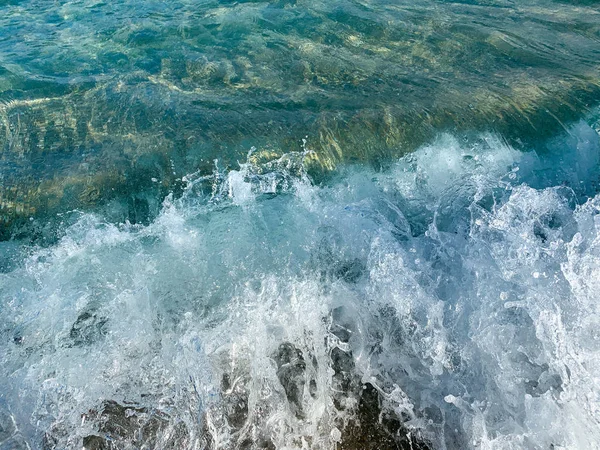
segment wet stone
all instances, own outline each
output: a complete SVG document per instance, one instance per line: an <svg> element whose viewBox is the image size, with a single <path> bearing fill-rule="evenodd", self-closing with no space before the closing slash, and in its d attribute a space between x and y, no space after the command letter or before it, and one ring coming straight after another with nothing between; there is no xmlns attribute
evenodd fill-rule
<svg viewBox="0 0 600 450"><path fill-rule="evenodd" d="M99 436L95 435L90 435L83 438L83 446L84 450L109 450L110 446L108 442L103 438Z"/></svg>
<svg viewBox="0 0 600 450"><path fill-rule="evenodd" d="M0 406L0 450L31 450L30 446L19 430L12 415L11 415L9 411Z"/></svg>
<svg viewBox="0 0 600 450"><path fill-rule="evenodd" d="M401 421L381 408L381 399L379 393L372 385L368 383L362 386L362 391L355 417L343 430L339 450L357 450L361 449L376 450L430 450L430 446L423 440L404 428Z"/></svg>
<svg viewBox="0 0 600 450"><path fill-rule="evenodd" d="M222 378L221 386L223 409L229 425L235 430L240 430L244 425L248 418L248 392L243 382L239 382L236 378L233 383L229 374L224 374Z"/></svg>
<svg viewBox="0 0 600 450"><path fill-rule="evenodd" d="M8 439L16 433L16 427L13 419L11 415L6 411L0 408L0 443Z"/></svg>
<svg viewBox="0 0 600 450"><path fill-rule="evenodd" d="M284 343L279 346L277 353L274 357L277 364L277 376L286 393L286 396L293 411L298 418L303 417L302 404L302 397L306 381L305 376L306 365L302 351L297 348L291 343Z"/></svg>
<svg viewBox="0 0 600 450"><path fill-rule="evenodd" d="M334 347L331 352L331 366L334 371L333 379L335 395L333 399L335 407L341 411L349 411L351 419L345 426L341 426L341 438L338 449L343 450L365 449L380 450L429 450L430 447L424 439L418 436L416 431L407 429L403 424L405 418L396 416L396 414L385 407L380 392L370 383L363 383L360 376L357 372L353 356L351 351L345 351L338 347ZM351 336L352 324L346 323L342 320L345 313L341 307L332 312L333 317L341 323L333 328L331 332L343 342L349 340Z"/></svg>
<svg viewBox="0 0 600 450"><path fill-rule="evenodd" d="M349 283L355 283L359 281L363 274L365 270L365 265L360 259L356 258L356 259L349 261L342 262L338 263L334 269L335 275L339 278Z"/></svg>
<svg viewBox="0 0 600 450"><path fill-rule="evenodd" d="M156 448L173 449L186 448L190 445L189 440L189 432L183 423L175 421L166 414L143 407L132 405L122 405L114 401L105 401L99 411L94 410L89 412L87 418L97 425L98 435L88 435L83 440L83 444L86 449L103 449L116 450L124 448Z"/></svg>
<svg viewBox="0 0 600 450"><path fill-rule="evenodd" d="M350 421L337 423L339 437L335 438L338 449L373 449L430 450L429 444L413 430L408 430L403 424L405 418L397 416L386 408L379 392L373 385L361 383L361 376L357 372L351 352L335 348L331 352L330 364L334 372L334 404ZM199 425L197 441L193 441L187 426L164 413L145 406L106 401L97 409L91 410L85 415L85 420L95 430L81 439L81 448L88 450L154 449L158 448L171 450L191 448L196 444L207 450L221 448L204 420ZM249 408L249 388L251 381L249 375L237 370L222 376L219 402L213 405L210 415L213 429L229 429L231 446L225 448L277 450L269 436L269 432L260 421L260 406L254 406L254 417L250 421ZM291 342L283 342L272 357L277 367L277 377L283 388L291 410L299 420L304 420L302 397L305 390L316 391L316 381L307 377L307 363L316 365L316 361ZM57 450L69 433L67 429L57 424L45 435L44 450Z"/></svg>
<svg viewBox="0 0 600 450"><path fill-rule="evenodd" d="M69 336L72 346L79 347L93 344L101 339L106 335L108 319L103 317L92 311L87 311L80 314L69 332Z"/></svg>
<svg viewBox="0 0 600 450"><path fill-rule="evenodd" d="M354 372L355 366L353 357L351 352L345 352L336 346L331 352L331 364L334 371L333 380L334 388L337 395L334 396L334 403L337 409L342 410L346 409L347 402L348 398L356 398L360 388L359 376Z"/></svg>
<svg viewBox="0 0 600 450"><path fill-rule="evenodd" d="M26 441L22 437L17 435L10 438L5 441L0 443L0 450L30 450L31 448Z"/></svg>

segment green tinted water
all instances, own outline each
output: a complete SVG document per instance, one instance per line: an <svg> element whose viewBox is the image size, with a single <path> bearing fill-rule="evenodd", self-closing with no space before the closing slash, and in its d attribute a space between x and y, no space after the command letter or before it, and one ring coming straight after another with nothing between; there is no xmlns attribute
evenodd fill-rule
<svg viewBox="0 0 600 450"><path fill-rule="evenodd" d="M18 0L0 3L0 220L4 239L13 234L24 222L74 209L88 209L115 199L128 206L116 214L118 218L147 222L167 193L178 192L181 177L197 170L210 174L217 158L222 167L237 167L253 146L260 161L294 151L313 150L308 159L314 173L332 169L343 161L365 161L379 165L426 142L442 131L498 131L507 138L535 140L563 129L570 120L581 117L600 99L600 11L594 2L567 3L544 0L529 2L493 1L288 1L264 2L174 1L66 2Z"/></svg>

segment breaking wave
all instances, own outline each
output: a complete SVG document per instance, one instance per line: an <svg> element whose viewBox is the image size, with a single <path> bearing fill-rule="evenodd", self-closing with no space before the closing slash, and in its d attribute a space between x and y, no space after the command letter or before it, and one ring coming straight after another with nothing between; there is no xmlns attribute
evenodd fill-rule
<svg viewBox="0 0 600 450"><path fill-rule="evenodd" d="M353 166L320 185L311 181L302 168L302 154L289 154L263 165L241 164L238 171L215 170L212 176L188 175L183 197L167 199L159 216L150 225L113 224L94 214L82 214L57 243L48 247L25 247L14 241L0 243L3 271L0 275L0 448L277 448L583 449L600 447L600 202L599 187L600 136L584 121L536 151L517 151L493 134L467 139L444 135L381 172Z"/></svg>

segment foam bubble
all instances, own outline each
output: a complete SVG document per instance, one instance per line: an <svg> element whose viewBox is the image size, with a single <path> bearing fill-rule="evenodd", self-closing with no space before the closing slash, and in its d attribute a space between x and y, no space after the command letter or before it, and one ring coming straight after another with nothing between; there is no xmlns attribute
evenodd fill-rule
<svg viewBox="0 0 600 450"><path fill-rule="evenodd" d="M278 448L330 448L361 435L353 428L357 420L374 427L386 425L389 416L402 419L404 438L428 441L432 448L594 448L600 441L599 314L596 294L600 288L600 196L594 195L597 185L599 138L581 123L562 142L552 141L546 152L520 153L492 135L464 143L448 135L404 158L386 172L351 167L330 185L314 186L289 155L265 168L246 163L238 170L206 177L189 176L183 198L166 200L161 214L150 226L106 224L99 216L84 215L55 246L11 251L11 264L0 276L1 368L2 401L6 403L6 423L34 446L45 440L49 447L72 449L106 436L123 445L186 448L226 448L246 442ZM579 160L576 171L552 170L559 154L561 161Z"/></svg>

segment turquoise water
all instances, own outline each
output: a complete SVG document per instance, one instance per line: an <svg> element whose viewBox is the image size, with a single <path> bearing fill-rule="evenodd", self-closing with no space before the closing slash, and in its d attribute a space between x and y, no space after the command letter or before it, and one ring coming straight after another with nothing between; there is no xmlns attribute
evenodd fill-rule
<svg viewBox="0 0 600 450"><path fill-rule="evenodd" d="M182 191L181 177L198 170L210 174L215 158L224 167L235 169L253 146L267 160L301 149L303 138L317 154L309 169L314 177L346 162L363 162L376 168L433 140L440 133L497 132L520 148L522 142L534 143L561 130L590 111L599 97L600 15L593 3L487 1L483 2L407 1L378 1L300 2L69 2L35 1L2 3L0 18L0 122L1 170L0 217L3 239L43 232L59 214L75 209L90 210L114 200L122 207L111 220L147 223L158 214L164 196Z"/></svg>
<svg viewBox="0 0 600 450"><path fill-rule="evenodd" d="M600 316L598 297L600 290L600 9L592 2L427 1L131 2L57 2L13 0L0 6L0 449L409 449L592 449L600 447Z"/></svg>

